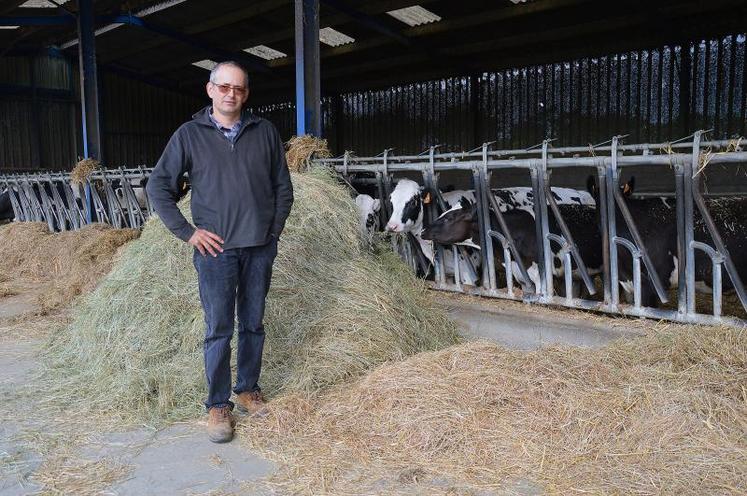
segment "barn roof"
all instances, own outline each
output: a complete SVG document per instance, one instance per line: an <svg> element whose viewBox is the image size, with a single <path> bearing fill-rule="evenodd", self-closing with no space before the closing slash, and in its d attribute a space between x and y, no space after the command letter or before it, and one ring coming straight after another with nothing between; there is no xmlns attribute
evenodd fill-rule
<svg viewBox="0 0 747 496"><path fill-rule="evenodd" d="M580 0L320 0L320 29L331 28L320 50L322 93L329 94L503 68L659 45L682 40L743 30L747 16L747 3L742 0L620 0L616 1ZM293 2L286 0L256 0L248 3L229 0L96 0L95 7L98 18L96 48L100 68L186 93L199 94L207 78L206 69L193 64L200 61L216 61L231 58L244 62L249 68L256 102L292 101L295 78ZM0 54L32 51L54 46L74 60L77 56L76 23L62 20L77 10L77 0L0 0L0 17L47 17L50 25L0 28Z"/></svg>

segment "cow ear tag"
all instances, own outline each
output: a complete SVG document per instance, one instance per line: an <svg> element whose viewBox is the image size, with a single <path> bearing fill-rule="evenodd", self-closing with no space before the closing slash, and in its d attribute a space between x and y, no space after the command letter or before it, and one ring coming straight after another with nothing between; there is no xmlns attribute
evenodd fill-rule
<svg viewBox="0 0 747 496"><path fill-rule="evenodd" d="M430 204L432 200L430 192L426 192L426 194L423 199L423 203L427 205L428 204Z"/></svg>

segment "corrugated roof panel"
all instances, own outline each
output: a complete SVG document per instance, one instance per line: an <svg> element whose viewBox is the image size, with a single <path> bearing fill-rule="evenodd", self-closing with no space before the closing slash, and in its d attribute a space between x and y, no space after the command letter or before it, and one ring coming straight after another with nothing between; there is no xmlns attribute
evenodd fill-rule
<svg viewBox="0 0 747 496"><path fill-rule="evenodd" d="M245 49L243 50L246 52L266 60L272 60L287 57L287 54L264 45L258 45L253 47Z"/></svg>
<svg viewBox="0 0 747 496"><path fill-rule="evenodd" d="M168 0L141 10L137 12L136 16L142 17L158 12L182 3L187 0Z"/></svg>
<svg viewBox="0 0 747 496"><path fill-rule="evenodd" d="M441 17L434 13L418 5L390 11L386 13L410 26L417 26L440 21Z"/></svg>
<svg viewBox="0 0 747 496"><path fill-rule="evenodd" d="M59 6L54 3L50 1L46 0L28 0L19 6L21 7L30 8L56 8ZM70 0L58 0L58 4L62 4L66 3Z"/></svg>
<svg viewBox="0 0 747 496"><path fill-rule="evenodd" d="M218 63L214 61L209 59L206 59L195 62L193 62L192 65L211 71L217 64Z"/></svg>
<svg viewBox="0 0 747 496"><path fill-rule="evenodd" d="M319 30L319 38L321 42L333 47L335 47L355 42L355 39L330 27L327 27Z"/></svg>

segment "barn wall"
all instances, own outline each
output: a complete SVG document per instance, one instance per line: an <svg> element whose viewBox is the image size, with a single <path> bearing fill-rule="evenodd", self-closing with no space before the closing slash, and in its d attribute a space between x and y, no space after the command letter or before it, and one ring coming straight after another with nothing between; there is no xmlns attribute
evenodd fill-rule
<svg viewBox="0 0 747 496"><path fill-rule="evenodd" d="M498 148L522 148L536 144L547 138L554 138L556 146L602 142L617 134L629 134L627 142L660 142L682 137L697 129L713 129L712 137L724 138L747 134L745 50L745 34L735 34L722 38L555 63L397 86L381 90L348 93L332 98L333 104L324 107L325 136L333 143L335 152L354 149L359 155L376 154L388 147L395 147L399 153L418 152L433 144L441 144L450 151L471 149L486 141L495 141Z"/></svg>
<svg viewBox="0 0 747 496"><path fill-rule="evenodd" d="M102 123L103 153L105 163L110 167L154 166L160 156L171 134L182 124L190 119L192 114L207 104L207 98L200 99L128 79L109 73L100 74L101 100L100 110Z"/></svg>
<svg viewBox="0 0 747 496"><path fill-rule="evenodd" d="M322 104L323 131L335 155L351 149L359 155L374 154L393 146L397 153L419 152L433 144L443 144L443 149L456 151L474 148L485 141L495 141L498 148L524 148L554 137L556 146L603 142L615 134L630 134L626 142L656 142L679 138L697 129L712 129L711 137L724 138L747 134L747 83L745 34L736 34L719 38L536 66L503 70L324 97ZM51 57L0 57L0 169L67 169L76 162L81 146L77 73L66 58ZM171 133L195 111L206 104L206 99L188 96L107 73L100 74L103 147L105 163L111 166L154 165ZM295 104L279 103L251 109L276 124L284 140L295 133Z"/></svg>
<svg viewBox="0 0 747 496"><path fill-rule="evenodd" d="M75 163L77 152L77 139L75 82L69 64L62 58L51 56L34 57L0 57L0 169L15 170L56 169L68 168Z"/></svg>

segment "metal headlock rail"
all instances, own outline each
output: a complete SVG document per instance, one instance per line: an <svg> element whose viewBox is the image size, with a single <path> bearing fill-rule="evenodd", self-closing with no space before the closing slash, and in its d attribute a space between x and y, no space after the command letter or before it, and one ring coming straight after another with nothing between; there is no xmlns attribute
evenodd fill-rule
<svg viewBox="0 0 747 496"><path fill-rule="evenodd" d="M529 149L491 150L491 143L464 153L436 153L437 147L431 147L419 155L394 156L390 149L375 157L355 157L348 153L338 158L315 160L316 164L332 167L349 182L357 182L349 174L363 174L374 179L358 178L361 182L375 182L380 198L388 198L393 184L392 174L406 172L422 174L424 186L437 194L437 201L430 204L424 213L431 222L445 206L438 189L439 171L463 171L472 175L480 232L482 271L481 284L471 290L461 286L458 258L469 261L463 247L452 247L454 274L453 281L447 281L443 265L443 254L435 259L433 288L500 298L559 305L610 313L706 324L721 323L742 326L747 324L743 319L722 316L722 271L725 270L743 307L747 310L747 295L733 260L720 234L701 191L702 174L697 173L708 164L731 166L747 163L747 153L739 147L740 140L702 141L704 131L700 131L674 142L654 144L622 144L623 135L597 145L553 148L550 139ZM667 166L674 171L675 183L677 236L678 308L672 310L642 306L642 268L660 302L668 302L667 288L655 268L648 250L619 186L620 172L626 168L647 165ZM596 292L593 281L550 189L551 171L570 168L587 167L598 180L598 213L601 225L604 299L600 301L572 297L573 268L591 296ZM533 287L503 215L491 190L491 172L506 169L523 169L529 172L534 198L546 201L534 201L533 209L537 239L537 263L539 270L539 287ZM712 263L713 315L697 313L695 307L695 250L704 252ZM620 271L618 255L622 249L632 256L633 305L620 302ZM565 296L556 296L553 284L553 245L558 245L563 267ZM507 287L499 288L493 254L493 243L500 243ZM411 265L427 273L427 262L412 255L417 245L410 234L411 245L399 248ZM695 240L694 212L696 207L713 245ZM391 214L387 201L382 201L380 214L384 225ZM512 262L520 274L521 294L514 289L515 276ZM560 232L550 233L549 206ZM622 237L618 222L624 222L630 237ZM491 218L497 222L501 232L492 229ZM438 252L443 253L443 246L435 246Z"/></svg>
<svg viewBox="0 0 747 496"><path fill-rule="evenodd" d="M444 265L444 246L436 246L435 279L433 285L436 289L629 315L686 322L746 325L744 320L722 316L722 275L725 270L743 307L747 310L747 292L701 191L702 169L708 164L736 166L747 162L747 152L741 150L737 140L703 141L704 130L677 141L657 144L621 144L622 135L597 145L554 148L549 140L528 149L491 150L492 142L465 153L436 153L438 147L434 146L417 155L395 156L390 148L375 157L355 157L347 152L341 158L316 160L317 164L333 167L351 183L350 174L369 173L381 199L388 198L393 189L393 173L412 172L422 174L424 184L437 196L426 208L425 217L432 222L446 206L438 187L439 171L463 171L470 174L474 185L480 235L481 285L470 289L462 286L460 266L474 277L477 272L464 246L451 246L455 275L448 281ZM68 173L51 172L0 175L0 190L7 190L16 220L45 222L53 232L78 229L92 222L105 222L117 227L140 228L153 211L142 187L137 195L132 183L149 177L152 169L140 167L100 170L93 172L84 184L73 184ZM626 168L644 165L668 166L674 171L675 181L677 236L678 306L676 311L642 306L642 272L643 268L659 302L668 302L667 289L655 268L640 232L619 187L620 172ZM585 167L598 179L598 212L601 224L604 301L575 298L572 291L574 268L590 296L596 292L592 278L551 191L550 182L552 170ZM534 287L512 235L491 188L492 172L507 169L523 169L529 172L534 199L545 198L533 204L537 243L538 287ZM695 305L695 250L705 253L712 266L713 315L698 314ZM392 245L412 267L428 274L430 264L421 251L413 234L408 233L408 242L401 245L393 238ZM619 291L620 272L618 253L626 250L632 257L633 304L621 303ZM557 255L562 260L564 296L556 296L553 282L553 245L559 248ZM500 245L505 275L505 287L499 287L493 243ZM695 212L696 208L713 245L695 239ZM382 201L380 213L384 225L392 213L388 201ZM622 237L617 223L624 222L630 237ZM560 232L550 232L550 211ZM493 229L492 219L501 230Z"/></svg>
<svg viewBox="0 0 747 496"><path fill-rule="evenodd" d="M152 211L150 204L143 189L139 200L132 183L148 177L152 169L140 167L132 169L110 169L93 171L83 184L73 182L68 172L54 172L11 174L0 175L0 190L8 192L16 221L46 222L51 231L64 231L78 229L91 222L104 222L118 228L128 227L139 228L143 225Z"/></svg>

